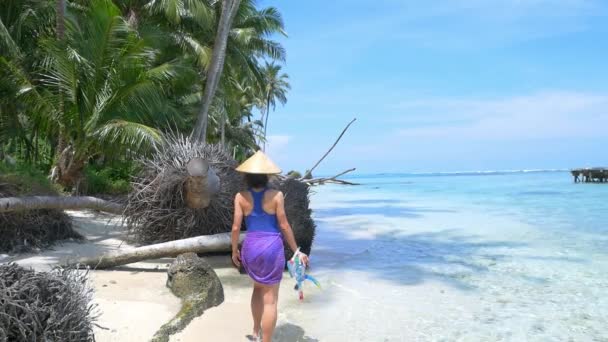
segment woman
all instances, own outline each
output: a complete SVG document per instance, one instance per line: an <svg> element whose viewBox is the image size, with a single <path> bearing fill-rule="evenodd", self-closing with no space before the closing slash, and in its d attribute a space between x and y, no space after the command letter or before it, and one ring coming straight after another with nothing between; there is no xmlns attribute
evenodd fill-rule
<svg viewBox="0 0 608 342"><path fill-rule="evenodd" d="M235 170L245 174L245 179L249 190L238 193L235 197L235 209L232 230L232 260L238 268L242 263L244 268L254 282L254 286L251 301L251 308L253 319L253 338L258 339L261 333L264 342L271 342L277 319L277 307L279 286L285 266L283 237L293 252L297 251L297 245L293 232L288 222L285 211L283 194L279 191L268 189L268 175L277 174L282 171L265 155L259 150ZM247 235L243 243L241 254L238 248L239 235L243 217L246 221ZM301 258L306 266L309 258L301 252Z"/></svg>

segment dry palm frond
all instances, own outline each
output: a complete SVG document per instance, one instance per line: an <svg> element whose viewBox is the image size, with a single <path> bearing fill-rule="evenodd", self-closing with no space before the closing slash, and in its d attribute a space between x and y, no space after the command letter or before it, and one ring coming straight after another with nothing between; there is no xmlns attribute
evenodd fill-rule
<svg viewBox="0 0 608 342"><path fill-rule="evenodd" d="M235 194L245 188L242 176L235 169L238 163L219 146L194 142L186 137L173 135L167 137L164 143L150 159L141 159L142 170L139 176L132 182L133 186L125 212L127 226L135 241L142 244L150 244L170 241L197 236L227 232L231 230ZM286 212L298 244L304 252L309 253L314 237L315 227L309 206L309 185L298 180L278 178L273 180L272 187L282 191L286 196ZM188 175L186 165L193 158L203 158L208 162L220 179L220 191L212 198L209 207L201 209L191 209L185 203L183 187ZM286 248L286 255L290 257L291 253Z"/></svg>
<svg viewBox="0 0 608 342"><path fill-rule="evenodd" d="M234 194L243 188L243 179L234 169L237 163L224 152L220 146L193 142L185 136L168 136L164 144L158 148L151 158L141 160L142 170L132 183L133 188L125 211L127 226L137 242L147 244L169 241L194 236L212 234L229 231L231 226ZM189 208L184 201L183 188L188 175L185 165L193 158L204 158L220 178L220 192L213 197L208 208L198 209Z"/></svg>

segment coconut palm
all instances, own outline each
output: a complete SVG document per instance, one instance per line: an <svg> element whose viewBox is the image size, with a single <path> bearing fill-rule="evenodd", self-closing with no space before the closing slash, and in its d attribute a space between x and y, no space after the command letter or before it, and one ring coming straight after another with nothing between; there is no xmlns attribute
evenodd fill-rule
<svg viewBox="0 0 608 342"><path fill-rule="evenodd" d="M201 107L205 82L209 82L208 78L223 2L215 0L58 0L50 1L28 0L5 0L0 3L0 135L4 146L23 151L21 155L29 156L32 150L35 159L39 148L48 160L55 159L55 177L63 184L72 185L89 159L101 156L107 157L115 152L134 153L160 139L162 128L168 125L180 132L190 130ZM219 91L212 98L210 109L210 141L222 141L228 150L244 154L257 147L256 140L261 140L262 123L252 120L252 108L261 106L257 99L262 98L265 81L260 60L285 60L285 52L282 46L269 38L274 33L284 34L282 18L275 8L257 9L252 0L241 0L228 33L223 76L217 78Z"/></svg>
<svg viewBox="0 0 608 342"><path fill-rule="evenodd" d="M271 7L260 10L256 9L252 0L246 0L241 2L236 13L228 13L234 16L232 25L227 34L225 46L220 46L221 41L214 45L214 54L206 74L207 78L205 89L206 95L203 99L197 120L194 136L200 138L206 136L203 132L206 128L208 107L212 102L213 93L220 83L221 74L225 66L226 74L237 75L255 80L259 85L263 83L263 76L259 63L260 58L269 58L283 61L285 57L285 49L278 43L268 38L276 33L285 35L282 17L276 8ZM216 42L226 34L224 31L220 32L220 28L224 29L228 23L219 20ZM222 16L228 5L222 1Z"/></svg>
<svg viewBox="0 0 608 342"><path fill-rule="evenodd" d="M50 37L42 41L42 48L47 56L42 63L41 86L30 86L23 84L20 99L30 107L37 107L52 119L52 128L59 138L58 153L53 175L59 183L69 187L77 182L88 159L111 148L116 153L118 147L132 153L160 141L161 134L152 125L166 120L174 112L163 88L176 74L177 66L170 63L154 65L155 51L149 49L130 27L118 8L109 0L94 0L80 13L74 13L74 20L66 23L65 42Z"/></svg>
<svg viewBox="0 0 608 342"><path fill-rule="evenodd" d="M291 88L287 78L289 78L287 74L281 72L281 66L273 63L266 63L263 71L264 77L264 83L263 87L265 115L264 121L263 146L265 151L269 115L271 106L274 112L277 100L284 105L287 101L286 93Z"/></svg>
<svg viewBox="0 0 608 342"><path fill-rule="evenodd" d="M12 153L20 155L29 161L32 154L34 160L38 160L39 148L38 140L45 140L44 130L48 121L44 115L33 108L27 108L16 100L23 88L35 82L35 77L31 76L40 58L40 53L37 49L38 37L53 34L55 26L55 5L51 2L43 2L32 0L7 0L0 3L0 140L2 144L1 149L5 147Z"/></svg>
<svg viewBox="0 0 608 342"><path fill-rule="evenodd" d="M205 85L198 113L194 136L200 138L208 135L201 132L208 126L210 112L213 120L213 112L219 110L215 104L223 102L215 97L228 92L220 89L218 94L214 93L216 88L222 88L221 76L223 68L232 77L254 79L259 88L264 82L259 62L260 58L285 60L285 52L282 46L268 37L276 33L285 35L283 22L280 14L276 8L271 7L259 10L255 6L253 0L235 1L187 0L119 0L123 15L130 17L137 16L138 30L146 40L162 50L179 51L168 46L179 47L184 54L192 57L203 72ZM226 15L233 16L231 26L227 21ZM227 34L224 48L221 38ZM218 50L225 49L225 54ZM146 24L150 25L153 29L148 28ZM141 15L147 13L148 17Z"/></svg>
<svg viewBox="0 0 608 342"><path fill-rule="evenodd" d="M220 79L224 66L228 37L235 16L240 5L241 0L223 0L221 14L217 26L217 31L212 54L211 62L206 75L206 81L200 110L198 116L196 125L193 132L193 137L200 141L206 141L207 128L208 122L208 113Z"/></svg>

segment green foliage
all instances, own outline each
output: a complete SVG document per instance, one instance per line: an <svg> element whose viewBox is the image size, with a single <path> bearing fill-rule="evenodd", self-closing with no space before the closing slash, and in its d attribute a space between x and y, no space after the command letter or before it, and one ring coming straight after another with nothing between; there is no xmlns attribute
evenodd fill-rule
<svg viewBox="0 0 608 342"><path fill-rule="evenodd" d="M292 170L287 173L287 176L291 178L295 178L298 179L302 177L302 174L300 172L293 170Z"/></svg>
<svg viewBox="0 0 608 342"><path fill-rule="evenodd" d="M57 35L56 1L20 0L2 0L0 4L0 160L5 152L48 173L55 166L56 175L69 174L63 167L73 165L75 174L86 174L89 185L95 191L123 191L128 177L117 178L90 166L92 161L103 160L102 169L115 160L128 160L149 153L160 143L167 132L189 134L198 113L216 32L222 2L211 0L173 0L169 1L131 0L66 0L65 35ZM250 154L264 138L264 118L256 119L254 112L262 112L278 101L284 104L289 84L276 84L288 79L275 62L283 62L286 56L283 46L273 39L274 35L285 35L283 19L276 7L257 8L254 0L242 0L229 35L224 71L210 111L208 142L221 142L228 153L237 159ZM271 70L277 71L275 78L269 77Z"/></svg>
<svg viewBox="0 0 608 342"><path fill-rule="evenodd" d="M93 195L99 194L120 195L127 194L130 190L130 175L132 168L127 165L122 165L122 167L110 167L96 168L92 166L88 166L85 170L84 188L83 189L86 194Z"/></svg>
<svg viewBox="0 0 608 342"><path fill-rule="evenodd" d="M30 164L19 162L15 165L11 165L4 162L0 162L0 183L5 183L14 185L18 192L16 195L28 195L35 194L40 195L45 194L50 195L58 193L58 188L52 184L44 172Z"/></svg>

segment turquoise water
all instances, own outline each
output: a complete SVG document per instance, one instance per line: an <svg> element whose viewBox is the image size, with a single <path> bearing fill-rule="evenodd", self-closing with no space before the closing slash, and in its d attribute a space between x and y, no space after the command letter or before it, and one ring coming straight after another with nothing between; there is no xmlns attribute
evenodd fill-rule
<svg viewBox="0 0 608 342"><path fill-rule="evenodd" d="M301 322L311 337L326 341L608 341L608 184L574 184L568 172L520 172L485 174L384 175L351 177L362 185L354 187L329 185L317 188L312 200L318 231L312 259L312 272L326 285L323 292L308 288L308 302L287 311L285 319Z"/></svg>
<svg viewBox="0 0 608 342"><path fill-rule="evenodd" d="M364 185L347 191L365 196L367 194L383 195L390 199L403 195L420 197L430 200L443 200L478 206L480 210L486 210L494 213L533 223L543 230L566 233L584 232L602 235L608 233L608 187L603 184L573 184L569 172L515 172L505 174L434 176L417 175L381 176L352 179Z"/></svg>

